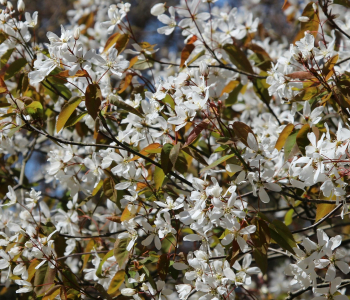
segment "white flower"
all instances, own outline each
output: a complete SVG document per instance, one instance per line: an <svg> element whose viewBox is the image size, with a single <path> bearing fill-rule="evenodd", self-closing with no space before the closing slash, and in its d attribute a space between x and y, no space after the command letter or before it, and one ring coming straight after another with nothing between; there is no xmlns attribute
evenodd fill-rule
<svg viewBox="0 0 350 300"><path fill-rule="evenodd" d="M176 26L175 15L175 11L174 7L171 6L169 9L170 17L164 14L162 14L158 16L158 20L167 25L167 26L162 27L157 29L158 33L162 34L169 35L174 31Z"/></svg>
<svg viewBox="0 0 350 300"><path fill-rule="evenodd" d="M158 16L164 13L166 9L165 3L158 3L153 6L151 10L151 14L155 16Z"/></svg>

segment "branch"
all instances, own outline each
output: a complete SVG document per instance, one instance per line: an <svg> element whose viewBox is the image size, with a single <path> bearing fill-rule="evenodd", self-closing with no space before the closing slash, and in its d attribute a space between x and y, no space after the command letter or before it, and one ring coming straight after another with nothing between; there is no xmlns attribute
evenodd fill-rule
<svg viewBox="0 0 350 300"><path fill-rule="evenodd" d="M302 229L297 230L292 232L293 234L305 231L311 229L312 229L316 227L323 222L329 217L336 212L339 208L343 206L343 203L341 203L329 213L321 219L314 224L308 227L306 227Z"/></svg>
<svg viewBox="0 0 350 300"><path fill-rule="evenodd" d="M59 235L64 237L71 238L83 238L81 239L87 238L91 239L93 238L110 237L110 236L124 232L128 231L126 230L119 230L121 231L107 233L105 234L93 236L76 236L65 234L59 233Z"/></svg>

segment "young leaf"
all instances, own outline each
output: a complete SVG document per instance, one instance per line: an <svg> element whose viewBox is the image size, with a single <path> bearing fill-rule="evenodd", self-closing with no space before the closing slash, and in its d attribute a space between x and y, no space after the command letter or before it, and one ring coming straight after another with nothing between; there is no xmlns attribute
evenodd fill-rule
<svg viewBox="0 0 350 300"><path fill-rule="evenodd" d="M162 187L165 177L165 175L162 169L156 166L155 169L154 174L154 178L155 186L156 190L160 189Z"/></svg>
<svg viewBox="0 0 350 300"><path fill-rule="evenodd" d="M248 147L249 147L247 140L248 138L249 133L253 134L254 137L256 141L256 139L255 135L251 128L249 126L242 122L237 121L232 124L232 127L236 135L240 140L240 141Z"/></svg>
<svg viewBox="0 0 350 300"><path fill-rule="evenodd" d="M183 147L184 148L188 146L193 143L202 131L207 128L208 125L210 121L207 119L205 119L192 130L187 139Z"/></svg>
<svg viewBox="0 0 350 300"><path fill-rule="evenodd" d="M125 271L123 270L119 270L114 276L111 281L111 282L107 291L107 293L111 295L115 293L121 286L125 279Z"/></svg>
<svg viewBox="0 0 350 300"><path fill-rule="evenodd" d="M224 162L230 158L235 156L235 154L229 154L231 155L227 155L222 157L214 162L208 166L206 167L201 170L201 173L203 173L219 165Z"/></svg>
<svg viewBox="0 0 350 300"><path fill-rule="evenodd" d="M310 142L307 136L310 130L310 125L308 124L304 124L302 128L299 131L296 137L296 142L301 152L305 155L305 147L309 145L310 143Z"/></svg>
<svg viewBox="0 0 350 300"><path fill-rule="evenodd" d="M130 241L130 239L126 238L122 239L117 239L114 245L114 256L116 259L117 264L118 262L119 268L123 268L124 265L127 260L128 260L129 256L129 251L127 251L127 247Z"/></svg>
<svg viewBox="0 0 350 300"><path fill-rule="evenodd" d="M102 96L100 88L98 84L89 84L87 87L85 95L85 101L86 107L88 112L94 120L97 118L99 109L102 101Z"/></svg>
<svg viewBox="0 0 350 300"><path fill-rule="evenodd" d="M58 117L56 125L56 132L58 133L65 125L68 120L71 116L82 100L80 97L74 97L68 101L63 107Z"/></svg>
<svg viewBox="0 0 350 300"><path fill-rule="evenodd" d="M294 129L294 125L292 124L288 124L282 131L279 136L275 146L275 147L279 152L282 149L285 144L287 139Z"/></svg>
<svg viewBox="0 0 350 300"><path fill-rule="evenodd" d="M120 33L115 33L111 35L108 39L106 43L104 48L103 53L105 53L117 42L121 35Z"/></svg>
<svg viewBox="0 0 350 300"><path fill-rule="evenodd" d="M189 57L192 52L195 48L196 47L192 44L197 40L197 37L195 36L193 36L185 46L183 49L181 53L181 60L180 67L183 67L186 61Z"/></svg>
<svg viewBox="0 0 350 300"><path fill-rule="evenodd" d="M17 74L17 73L21 71L21 69L25 67L27 63L27 60L24 58L20 58L11 63L9 67L6 71L4 76L4 80L7 80L11 78Z"/></svg>
<svg viewBox="0 0 350 300"><path fill-rule="evenodd" d="M241 49L237 46L233 44L224 44L223 48L229 56L231 62L240 70L254 74L253 69L247 57Z"/></svg>
<svg viewBox="0 0 350 300"><path fill-rule="evenodd" d="M173 165L170 159L170 153L174 145L167 143L163 146L161 153L161 165L163 170L165 174L168 174L172 169Z"/></svg>
<svg viewBox="0 0 350 300"><path fill-rule="evenodd" d="M294 40L294 43L299 40L305 36L305 32L309 32L316 38L317 33L318 33L319 24L318 9L316 13L314 10L313 7L314 2L309 2L305 7L303 12L302 15L303 17L307 17L310 19L306 22L302 22L301 24L301 28Z"/></svg>

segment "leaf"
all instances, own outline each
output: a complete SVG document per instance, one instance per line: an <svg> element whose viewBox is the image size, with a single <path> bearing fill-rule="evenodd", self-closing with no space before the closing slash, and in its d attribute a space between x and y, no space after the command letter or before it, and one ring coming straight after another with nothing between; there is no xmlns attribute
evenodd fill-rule
<svg viewBox="0 0 350 300"><path fill-rule="evenodd" d="M121 100L120 101L117 97L113 97L111 100L111 103L121 109L126 111L130 113L132 113L142 118L143 118L143 115L137 110L133 107L129 105L125 102Z"/></svg>
<svg viewBox="0 0 350 300"><path fill-rule="evenodd" d="M162 169L156 166L155 169L153 177L155 184L156 191L162 187L165 177L165 175Z"/></svg>
<svg viewBox="0 0 350 300"><path fill-rule="evenodd" d="M116 42L115 47L117 49L118 53L119 54L123 52L125 48L129 41L130 36L127 34L124 34L120 35Z"/></svg>
<svg viewBox="0 0 350 300"><path fill-rule="evenodd" d="M318 95L320 92L317 86L312 86L301 90L300 91L297 95L292 98L291 101L292 102L306 101L311 99Z"/></svg>
<svg viewBox="0 0 350 300"><path fill-rule="evenodd" d="M253 68L252 67L247 57L244 53L238 46L231 44L224 44L223 48L229 56L230 60L239 70L246 71L246 72L254 74Z"/></svg>
<svg viewBox="0 0 350 300"><path fill-rule="evenodd" d="M169 264L169 260L168 255L164 253L164 254L161 255L158 261L157 266L158 274L161 279L161 280L165 280L168 274Z"/></svg>
<svg viewBox="0 0 350 300"><path fill-rule="evenodd" d="M171 162L173 166L175 166L177 159L178 158L181 146L180 142L179 144L178 142L171 150L169 156Z"/></svg>
<svg viewBox="0 0 350 300"><path fill-rule="evenodd" d="M267 272L268 266L267 253L263 253L262 251L257 248L256 247L253 251L253 256L258 267L259 267L263 274L266 274Z"/></svg>
<svg viewBox="0 0 350 300"><path fill-rule="evenodd" d="M199 152L195 148L191 148L187 147L189 148L183 148L182 151L189 155L205 166L208 166L208 164L207 162Z"/></svg>
<svg viewBox="0 0 350 300"><path fill-rule="evenodd" d="M13 52L15 48L10 48L12 49L8 49L1 57L1 68L5 65L6 65Z"/></svg>
<svg viewBox="0 0 350 300"><path fill-rule="evenodd" d="M112 300L114 299L107 293L105 289L101 284L97 283L95 283L94 286L95 289L99 292L101 296L99 296L99 298L96 299ZM78 299L80 300L82 298Z"/></svg>
<svg viewBox="0 0 350 300"><path fill-rule="evenodd" d="M6 84L3 79L1 75L0 80L0 94L3 93L7 92L8 90Z"/></svg>
<svg viewBox="0 0 350 300"><path fill-rule="evenodd" d="M334 4L336 4L344 6L348 8L350 8L350 1L348 0L334 0L333 3Z"/></svg>
<svg viewBox="0 0 350 300"><path fill-rule="evenodd" d="M305 147L309 145L310 143L310 142L307 136L310 130L310 125L308 124L304 124L302 128L299 131L296 137L296 142L299 148L303 155L305 155Z"/></svg>
<svg viewBox="0 0 350 300"><path fill-rule="evenodd" d="M131 73L127 73L125 77L120 86L120 90L117 92L120 94L124 92L128 87L131 84L133 76L135 76Z"/></svg>
<svg viewBox="0 0 350 300"><path fill-rule="evenodd" d="M304 9L302 16L310 18L308 22L302 22L301 24L301 28L294 40L293 43L294 43L304 37L306 31L313 35L316 39L317 32L318 33L319 24L318 9L316 13L314 12L313 6L314 2L309 2Z"/></svg>
<svg viewBox="0 0 350 300"><path fill-rule="evenodd" d="M126 238L122 239L117 239L114 245L114 256L116 259L117 264L118 262L119 268L123 268L124 265L127 260L128 260L129 256L129 251L127 251L127 247L130 241L130 239L129 238Z"/></svg>
<svg viewBox="0 0 350 300"><path fill-rule="evenodd" d="M187 64L189 66L194 62L200 57L204 55L205 54L205 50L202 50L202 51L195 55Z"/></svg>
<svg viewBox="0 0 350 300"><path fill-rule="evenodd" d="M58 133L65 125L68 120L71 116L82 100L80 97L74 97L71 99L63 106L61 111L58 117L56 125L56 132Z"/></svg>
<svg viewBox="0 0 350 300"><path fill-rule="evenodd" d="M25 67L27 63L27 60L24 58L19 58L21 59L17 59L12 63L10 65L6 71L4 76L4 80L7 80L11 78L17 74L17 73L21 71L21 69Z"/></svg>
<svg viewBox="0 0 350 300"><path fill-rule="evenodd" d="M96 274L97 277L102 278L103 278L102 275L102 268L105 263L106 262L108 258L112 257L114 254L114 249L111 250L107 253L105 254L103 258L100 262L95 274Z"/></svg>
<svg viewBox="0 0 350 300"><path fill-rule="evenodd" d="M224 162L230 158L235 156L235 154L229 154L231 155L227 155L222 157L214 162L208 166L202 169L201 172L202 173L207 171L219 165Z"/></svg>
<svg viewBox="0 0 350 300"><path fill-rule="evenodd" d="M314 75L312 73L305 71L298 71L288 74L284 75L292 79L310 79L314 78Z"/></svg>
<svg viewBox="0 0 350 300"><path fill-rule="evenodd" d="M70 127L75 125L83 119L88 113L89 112L85 111L79 114L80 115L74 116L72 115L67 121L64 126L64 128Z"/></svg>
<svg viewBox="0 0 350 300"><path fill-rule="evenodd" d="M109 178L104 179L103 185L104 195L112 201L116 203L117 201L117 191L115 188L115 184L112 178L108 177Z"/></svg>
<svg viewBox="0 0 350 300"><path fill-rule="evenodd" d="M46 292L50 290L51 286L54 284L54 280L56 276L56 269L51 269L48 265L48 263L46 263L38 269L35 273L34 279L34 283L33 285L35 286L34 290L37 295L37 296L41 296L45 294Z"/></svg>
<svg viewBox="0 0 350 300"><path fill-rule="evenodd" d="M28 105L26 106L26 110L29 115L37 115L38 117L42 117L43 115L43 108L42 104L38 101L33 101Z"/></svg>
<svg viewBox="0 0 350 300"><path fill-rule="evenodd" d="M35 269L38 264L39 266L40 261L38 259L34 259L30 264L27 271L28 271L28 276L27 281L30 282L34 276L37 271L36 269Z"/></svg>
<svg viewBox="0 0 350 300"><path fill-rule="evenodd" d="M102 178L93 190L92 192L92 196L95 196L102 187L103 185L103 181Z"/></svg>
<svg viewBox="0 0 350 300"><path fill-rule="evenodd" d="M195 127L191 132L188 137L183 147L184 148L188 146L193 143L202 131L207 128L208 125L210 121L207 119L206 119L202 121L202 122L195 126Z"/></svg>
<svg viewBox="0 0 350 300"><path fill-rule="evenodd" d="M111 282L107 291L108 294L114 294L121 286L125 280L125 270L119 270L114 276L111 281Z"/></svg>
<svg viewBox="0 0 350 300"><path fill-rule="evenodd" d="M273 222L269 224L269 226L271 237L275 242L285 250L286 250L294 254L294 252L293 248L296 247L296 243L292 234L286 225L282 222L278 220L274 220Z"/></svg>
<svg viewBox="0 0 350 300"><path fill-rule="evenodd" d="M163 147L161 153L161 165L163 170L165 174L168 174L172 169L173 165L170 159L170 153L173 147L173 145L169 143L166 143Z"/></svg>
<svg viewBox="0 0 350 300"><path fill-rule="evenodd" d="M239 85L240 81L236 80L232 81L230 81L224 88L221 93L220 97L225 93L229 94Z"/></svg>
<svg viewBox="0 0 350 300"><path fill-rule="evenodd" d="M249 147L247 140L248 138L249 133L253 134L254 137L256 141L256 139L255 135L252 130L249 126L242 122L237 121L232 124L232 127L235 134L240 140L240 141L248 147Z"/></svg>
<svg viewBox="0 0 350 300"><path fill-rule="evenodd" d="M121 35L120 33L115 33L111 35L108 39L106 43L104 48L103 53L106 53L115 43L116 45L116 43Z"/></svg>
<svg viewBox="0 0 350 300"><path fill-rule="evenodd" d="M296 137L298 133L298 131L297 131L292 134L289 135L286 140L284 147L284 156L285 160L287 160L293 148L296 144Z"/></svg>
<svg viewBox="0 0 350 300"><path fill-rule="evenodd" d="M325 79L326 82L334 73L334 67L338 61L339 55L337 54L330 58L325 64L322 70L323 75L326 76Z"/></svg>
<svg viewBox="0 0 350 300"><path fill-rule="evenodd" d="M194 35L188 42L183 49L181 53L181 59L180 68L182 68L194 49L195 49L195 45L193 44L197 39L196 35L195 37Z"/></svg>
<svg viewBox="0 0 350 300"><path fill-rule="evenodd" d="M102 101L102 96L100 88L98 84L89 84L87 87L85 95L85 101L86 107L88 112L94 120L97 118L99 109Z"/></svg>
<svg viewBox="0 0 350 300"><path fill-rule="evenodd" d="M271 97L269 94L268 90L269 86L266 82L266 79L255 78L253 82L254 84L254 86L253 87L256 94L264 103L269 104Z"/></svg>
<svg viewBox="0 0 350 300"><path fill-rule="evenodd" d="M46 291L44 298L43 296L42 300L54 300L59 294L60 296L61 291L61 287L59 286L54 286L54 287L47 292Z"/></svg>
<svg viewBox="0 0 350 300"><path fill-rule="evenodd" d="M317 204L317 206L315 222L319 221L321 219L333 210L336 206L336 204L335 204L319 203L321 204ZM336 197L334 196L332 197L327 197L326 200L336 200Z"/></svg>
<svg viewBox="0 0 350 300"><path fill-rule="evenodd" d="M160 146L161 148L161 144L157 143L153 143L149 145L142 149L139 153L146 156L153 153L160 153L161 151ZM135 155L132 159L128 160L130 161L134 161L140 158L140 156Z"/></svg>
<svg viewBox="0 0 350 300"><path fill-rule="evenodd" d="M294 211L294 209L289 209L291 210L288 210L284 218L284 222L286 226L288 226L292 223L293 219L292 218Z"/></svg>
<svg viewBox="0 0 350 300"><path fill-rule="evenodd" d="M294 129L294 125L292 124L288 124L282 131L279 136L275 146L275 147L279 152L282 149L285 144L287 139Z"/></svg>

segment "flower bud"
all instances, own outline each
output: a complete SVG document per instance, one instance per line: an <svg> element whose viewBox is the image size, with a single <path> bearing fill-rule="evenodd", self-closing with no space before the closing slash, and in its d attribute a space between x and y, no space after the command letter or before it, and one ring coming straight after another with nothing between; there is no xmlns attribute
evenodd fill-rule
<svg viewBox="0 0 350 300"><path fill-rule="evenodd" d="M17 8L20 13L24 12L25 8L25 4L23 0L18 0L17 7Z"/></svg>
<svg viewBox="0 0 350 300"><path fill-rule="evenodd" d="M124 288L121 290L121 294L125 296L132 296L136 294L136 290L131 288Z"/></svg>
<svg viewBox="0 0 350 300"><path fill-rule="evenodd" d="M151 10L151 14L155 16L158 16L164 13L166 9L165 4L166 3L159 3L155 5L154 5Z"/></svg>
<svg viewBox="0 0 350 300"><path fill-rule="evenodd" d="M310 19L309 18L305 16L302 16L297 19L301 22L308 22Z"/></svg>
<svg viewBox="0 0 350 300"><path fill-rule="evenodd" d="M13 11L13 6L11 2L9 1L7 1L7 8L11 11Z"/></svg>
<svg viewBox="0 0 350 300"><path fill-rule="evenodd" d="M317 11L318 8L316 3L314 3L312 4L314 12L318 12Z"/></svg>
<svg viewBox="0 0 350 300"><path fill-rule="evenodd" d="M76 27L74 31L74 34L73 35L75 40L78 40L80 36L80 28L78 27Z"/></svg>
<svg viewBox="0 0 350 300"><path fill-rule="evenodd" d="M0 0L0 4L4 5L5 7L7 4L7 0Z"/></svg>

